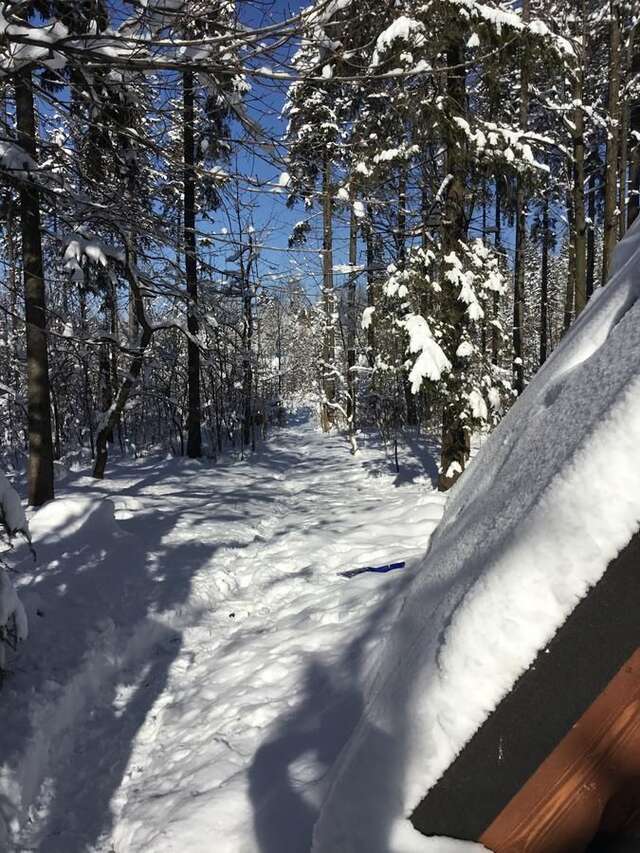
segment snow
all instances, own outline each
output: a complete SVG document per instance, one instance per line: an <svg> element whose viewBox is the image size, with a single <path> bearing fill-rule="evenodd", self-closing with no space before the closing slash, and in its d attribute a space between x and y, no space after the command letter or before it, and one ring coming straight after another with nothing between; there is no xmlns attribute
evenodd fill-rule
<svg viewBox="0 0 640 853"><path fill-rule="evenodd" d="M404 609L385 647L375 684L366 700L361 720L343 753L315 832L314 853L396 853L407 848L389 844L391 834L409 825L406 818L528 666L638 528L640 517L640 290L640 225L638 221L617 248L611 281L588 306L452 490L442 522L432 538L428 553L408 592Z"/></svg>
<svg viewBox="0 0 640 853"><path fill-rule="evenodd" d="M488 409L481 392L476 389L473 389L468 396L471 407L471 410L474 418L484 421L486 421L488 417Z"/></svg>
<svg viewBox="0 0 640 853"><path fill-rule="evenodd" d="M28 621L22 603L18 597L12 582L7 573L0 566L0 627L4 627L13 616L16 620L17 638L21 641L26 640L28 635ZM0 667L4 666L4 648L0 645Z"/></svg>
<svg viewBox="0 0 640 853"><path fill-rule="evenodd" d="M60 21L40 27L21 26L9 22L4 14L0 13L0 33L3 38L4 49L2 59L2 73L7 74L18 69L28 63L37 62L54 70L59 70L65 66L66 60L62 54L52 49L53 44L68 37L68 30ZM28 43L31 38L33 43Z"/></svg>
<svg viewBox="0 0 640 853"><path fill-rule="evenodd" d="M362 272L365 268L361 265L341 264L337 264L332 267L332 272L340 274L352 275L355 273Z"/></svg>
<svg viewBox="0 0 640 853"><path fill-rule="evenodd" d="M124 253L89 234L77 232L65 238L65 250L63 254L64 267L71 275L73 281L80 282L84 280L83 264L86 260L103 267L107 267L109 258L115 259L121 263L124 262Z"/></svg>
<svg viewBox="0 0 640 853"><path fill-rule="evenodd" d="M451 369L451 365L444 352L433 336L427 322L421 315L410 314L400 322L409 334L409 352L419 354L409 374L412 393L417 394L425 377L433 381L438 381L444 373Z"/></svg>
<svg viewBox="0 0 640 853"><path fill-rule="evenodd" d="M467 358L474 354L474 347L470 340L463 340L459 345L456 351L456 356L460 358Z"/></svg>
<svg viewBox="0 0 640 853"><path fill-rule="evenodd" d="M401 40L417 46L424 44L424 24L421 22L402 15L396 19L378 36L373 54L371 63L372 67L378 67L381 58L397 40Z"/></svg>
<svg viewBox="0 0 640 853"><path fill-rule="evenodd" d="M19 666L3 688L0 784L0 840L7 833L10 851L154 853L275 853L307 851L332 764L358 719L373 664L442 511L444 498L432 489L437 464L427 451L421 460L402 451L400 474L372 438L361 434L356 458L339 435L324 436L300 412L289 427L276 431L264 449L247 461L201 462L150 457L111 465L111 478L96 482L75 469L58 488L60 497L32 514L31 523L38 564L17 547L10 555L21 571L19 589L32 625L30 640L20 649ZM337 575L340 570L403 559L407 568L385 575L365 574L349 580Z"/></svg>
<svg viewBox="0 0 640 853"><path fill-rule="evenodd" d="M361 220L366 218L366 211L363 202L359 200L355 200L353 204L353 208L354 214L357 219Z"/></svg>
<svg viewBox="0 0 640 853"><path fill-rule="evenodd" d="M369 328L373 320L373 316L375 311L375 306L367 306L363 311L361 323L361 328L365 329Z"/></svg>
<svg viewBox="0 0 640 853"><path fill-rule="evenodd" d="M1 470L0 472L0 525L5 528L8 534L11 535L21 531L27 533L28 529L25 513L18 495L5 475Z"/></svg>
<svg viewBox="0 0 640 853"><path fill-rule="evenodd" d="M0 669L4 669L6 652L5 644L2 640L2 634L11 619L15 628L15 635L18 642L24 642L28 636L28 620L22 603L16 592L14 585L3 564L3 548L0 548ZM20 532L27 541L31 539L25 514L18 495L4 474L0 470L0 546L5 545L10 546L14 536ZM0 832L0 842L3 836Z"/></svg>

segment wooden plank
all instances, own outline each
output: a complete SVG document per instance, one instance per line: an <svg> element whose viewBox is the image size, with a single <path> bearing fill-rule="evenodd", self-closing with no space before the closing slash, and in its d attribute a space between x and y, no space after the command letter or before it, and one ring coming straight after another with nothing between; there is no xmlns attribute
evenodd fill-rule
<svg viewBox="0 0 640 853"><path fill-rule="evenodd" d="M481 836L480 841L496 853L567 853L584 850L601 825L608 805L629 789L633 795L625 810L618 799L616 808L610 808L606 827L612 835L626 830L637 809L635 796L638 792L636 779L640 778L640 649L632 656L587 711Z"/></svg>

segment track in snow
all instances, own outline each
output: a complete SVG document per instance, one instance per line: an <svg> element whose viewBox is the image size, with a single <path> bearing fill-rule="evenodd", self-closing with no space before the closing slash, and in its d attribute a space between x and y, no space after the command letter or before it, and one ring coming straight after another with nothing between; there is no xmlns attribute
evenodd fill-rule
<svg viewBox="0 0 640 853"><path fill-rule="evenodd" d="M300 853L309 849L311 831L332 765L359 716L377 645L381 642L442 510L442 500L414 458L397 477L378 448L365 449L353 459L341 438L320 436L307 421L277 432L268 445L249 462L212 465L181 460L140 462L116 465L111 479L99 484L82 476L68 483L55 512L34 521L40 565L24 596L34 630L5 696L10 714L0 742L7 764L0 777L0 813L12 824L13 849L46 853L212 851L223 853ZM336 576L343 569L398 559L407 559L407 569L386 576L364 575L349 580ZM94 498L106 496L114 500L117 526ZM79 530L68 537L69 517Z"/></svg>

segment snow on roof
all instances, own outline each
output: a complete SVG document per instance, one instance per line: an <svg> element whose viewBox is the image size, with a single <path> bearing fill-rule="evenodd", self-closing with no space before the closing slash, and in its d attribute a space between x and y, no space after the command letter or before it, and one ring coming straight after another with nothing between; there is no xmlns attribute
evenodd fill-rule
<svg viewBox="0 0 640 853"><path fill-rule="evenodd" d="M638 529L640 512L640 219L617 248L610 283L596 295L456 485L422 566L408 591L402 611L382 654L378 674L362 718L341 757L315 831L313 853L401 853L441 849L435 841L419 836L406 819L576 606Z"/></svg>

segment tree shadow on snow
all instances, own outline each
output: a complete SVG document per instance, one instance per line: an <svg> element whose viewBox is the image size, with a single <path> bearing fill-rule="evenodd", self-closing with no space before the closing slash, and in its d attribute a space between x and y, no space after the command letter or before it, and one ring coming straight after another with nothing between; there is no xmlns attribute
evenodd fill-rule
<svg viewBox="0 0 640 853"><path fill-rule="evenodd" d="M434 487L437 483L438 475L438 443L428 434L419 436L414 432L405 430L399 440L398 454L399 470L396 470L393 449L382 441L378 433L368 432L361 437L360 442L363 448L378 450L378 454L374 458L364 460L361 466L372 476L377 477L390 474L395 475L393 484L397 487L413 483L417 480L426 476L430 479Z"/></svg>
<svg viewBox="0 0 640 853"><path fill-rule="evenodd" d="M45 853L83 853L108 836L113 823L111 801L127 771L134 781L138 768L128 766L135 739L146 721L152 727L154 705L166 686L170 668L180 651L182 634L162 621L162 613L178 610L188 598L194 573L212 560L219 549L247 544L230 540L206 545L192 537L165 545L162 539L176 526L182 507L155 518L147 536L153 544L99 520L86 519L75 534L60 530L61 539L36 542L39 571L31 584L20 589L32 630L0 695L3 723L0 732L0 762L9 769L21 789L22 814L5 798L0 799L0 849L9 853L31 849ZM16 841L2 843L3 826L18 822L22 827ZM158 472L151 472L129 490L132 495L162 478ZM145 529L134 521L129 528L142 535ZM33 806L37 815L24 813Z"/></svg>
<svg viewBox="0 0 640 853"><path fill-rule="evenodd" d="M351 641L335 664L327 665L314 656L308 664L303 677L304 693L301 701L293 710L277 721L271 735L257 750L249 770L249 793L252 804L255 836L261 853L310 853L313 829L340 753L362 717L364 704L362 683L368 645L377 635L404 594L412 578L408 575L397 581L380 606L373 611L361 632ZM380 842L379 853L388 847L391 821L382 807L377 814L371 815L371 824L375 824L375 834ZM391 788L400 783L400 765L377 768ZM378 730L370 732L377 739L384 740L388 737Z"/></svg>

